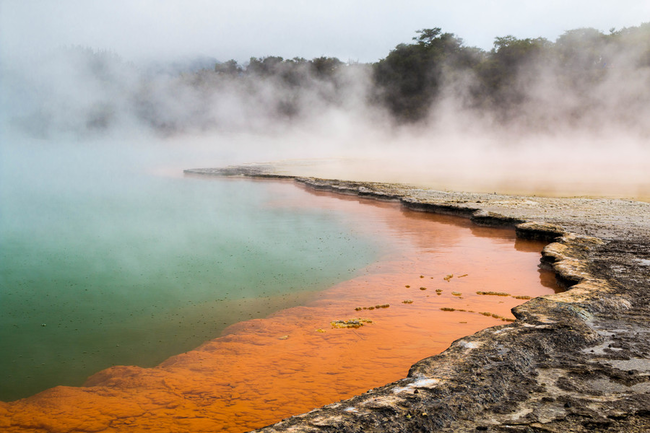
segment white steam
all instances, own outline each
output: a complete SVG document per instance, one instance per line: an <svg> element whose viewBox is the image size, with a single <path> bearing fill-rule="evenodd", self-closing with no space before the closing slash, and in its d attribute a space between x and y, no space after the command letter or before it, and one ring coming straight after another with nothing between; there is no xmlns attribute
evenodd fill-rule
<svg viewBox="0 0 650 433"><path fill-rule="evenodd" d="M54 144L63 137L76 141L82 147L101 140L107 151L119 146L145 146L152 165L168 166L179 171L183 168L275 160L325 158L321 164L289 163L290 171L300 174L373 180L400 181L440 188L537 194L596 195L643 198L650 196L650 67L638 67L640 52L612 53L595 86L581 86L560 72L558 65L545 61L522 68L514 85L526 98L505 122L491 107L471 107L467 101L477 82L471 74L449 75L427 121L414 125L400 125L373 99L371 69L368 65L344 65L333 79L320 78L306 66L293 70L300 85L293 85L275 75L258 78L236 74L226 79L210 69L182 74L153 73L120 59L116 54L72 48L35 62L23 61L2 63L2 123L3 147L19 142L22 135Z"/></svg>

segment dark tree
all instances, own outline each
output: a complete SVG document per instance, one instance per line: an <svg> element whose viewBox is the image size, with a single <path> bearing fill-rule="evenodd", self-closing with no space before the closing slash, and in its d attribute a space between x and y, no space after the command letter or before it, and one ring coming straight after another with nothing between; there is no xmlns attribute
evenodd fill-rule
<svg viewBox="0 0 650 433"><path fill-rule="evenodd" d="M255 74L263 76L268 76L273 75L281 71L281 69L283 62L283 58L278 56L267 56L259 59L251 56L249 64L246 70L248 74Z"/></svg>
<svg viewBox="0 0 650 433"><path fill-rule="evenodd" d="M476 72L481 84L481 105L504 112L511 110L525 98L525 92L522 88L527 86L526 80L533 80L537 77L536 72L540 70L544 58L549 54L552 44L544 38L528 39L518 39L512 36L496 37L494 47L483 62L476 67Z"/></svg>
<svg viewBox="0 0 650 433"><path fill-rule="evenodd" d="M449 33L442 33L440 28L417 30L418 36L413 38L417 43L408 45L400 44L384 59L375 64L374 73L374 78L378 93L377 97L399 120L414 121L419 120L425 117L431 104L438 94L442 79L443 67L448 63L453 63L456 59L460 59L463 51L462 40Z"/></svg>
<svg viewBox="0 0 650 433"><path fill-rule="evenodd" d="M319 78L329 78L331 79L344 64L338 58L322 57L311 59L311 68L315 76Z"/></svg>
<svg viewBox="0 0 650 433"><path fill-rule="evenodd" d="M230 60L223 63L217 63L215 66L215 72L219 74L234 76L238 75L243 72L243 68L238 65L237 61L233 60Z"/></svg>

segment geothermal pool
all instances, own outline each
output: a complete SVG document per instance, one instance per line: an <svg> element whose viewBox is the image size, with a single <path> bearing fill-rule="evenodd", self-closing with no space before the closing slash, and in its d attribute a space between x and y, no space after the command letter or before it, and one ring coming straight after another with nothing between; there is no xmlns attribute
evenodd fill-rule
<svg viewBox="0 0 650 433"><path fill-rule="evenodd" d="M190 350L219 335L226 326L248 319L262 317L280 309L303 303L313 293L349 278L376 258L383 245L349 224L342 210L284 206L280 202L298 199L291 184L236 181L207 182L195 179L167 178L137 173L95 175L85 183L77 176L38 179L23 173L24 179L13 179L11 186L3 185L0 241L0 400L8 401L27 396L56 385L80 385L95 372L114 365L134 365L152 367L170 356Z"/></svg>
<svg viewBox="0 0 650 433"><path fill-rule="evenodd" d="M115 431L129 428L188 429L194 431L247 431L404 377L412 363L444 350L456 338L512 320L510 309L528 298L555 292L554 275L538 267L542 243L517 240L512 230L475 227L467 220L403 210L399 205L315 191L289 181L270 181L154 176L135 172L119 175L103 174L87 185L60 179L47 187L25 177L22 195L3 188L3 200L10 199L2 215L2 312L1 317L2 401L15 400L57 385L86 385L82 387L58 387L9 404L0 404L0 425L10 430L40 426L59 431ZM354 320L361 326L341 329L336 323Z"/></svg>

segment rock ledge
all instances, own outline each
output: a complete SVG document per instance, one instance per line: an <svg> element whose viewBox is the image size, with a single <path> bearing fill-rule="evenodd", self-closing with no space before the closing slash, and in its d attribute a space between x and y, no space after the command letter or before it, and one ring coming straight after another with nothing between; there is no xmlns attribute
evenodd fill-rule
<svg viewBox="0 0 650 433"><path fill-rule="evenodd" d="M549 241L542 254L542 263L553 268L559 281L568 288L565 292L533 299L513 309L516 321L510 324L490 328L455 341L445 352L422 360L412 366L406 378L343 401L296 416L260 430L264 432L401 432L460 431L523 432L612 431L621 432L650 431L650 246L650 203L621 200L530 197L426 190L398 184L356 182L297 177L275 173L272 165L185 170L189 174L294 179L307 187L374 199L399 201L406 209L462 216L482 225L515 227L517 237Z"/></svg>

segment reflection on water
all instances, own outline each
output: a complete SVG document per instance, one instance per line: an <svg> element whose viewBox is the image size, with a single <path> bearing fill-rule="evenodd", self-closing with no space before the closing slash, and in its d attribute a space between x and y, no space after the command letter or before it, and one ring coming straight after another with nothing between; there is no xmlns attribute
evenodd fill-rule
<svg viewBox="0 0 650 433"><path fill-rule="evenodd" d="M509 310L527 298L553 293L551 274L538 268L542 242L515 241L514 230L475 227L467 220L401 210L400 205L316 192L281 182L247 182L255 186L266 186L274 198L266 202L265 212L293 212L338 213L345 215L346 236L375 240L381 247L378 259L356 275L314 295L297 307L284 309L265 318L244 321L228 327L223 334L192 351L170 358L155 368L116 367L94 374L83 388L56 388L0 408L0 424L9 420L23 427L38 425L58 431L101 431L155 428L165 430L243 432L351 396L405 376L410 366L424 357L443 351L453 340L487 327L504 324L513 318ZM345 329L332 327L332 320L366 319L362 327ZM340 250L321 260L326 261L346 252ZM289 186L295 194L277 194ZM480 294L476 292L501 292L504 296Z"/></svg>

